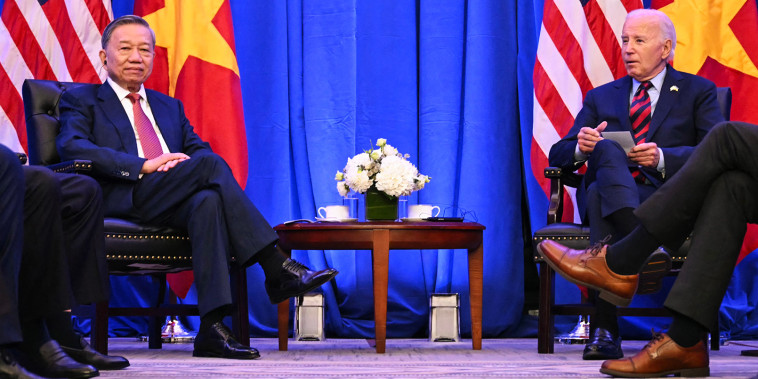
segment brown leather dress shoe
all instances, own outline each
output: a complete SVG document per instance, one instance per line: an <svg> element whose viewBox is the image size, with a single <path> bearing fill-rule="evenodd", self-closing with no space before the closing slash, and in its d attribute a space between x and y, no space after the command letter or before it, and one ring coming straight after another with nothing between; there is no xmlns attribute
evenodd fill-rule
<svg viewBox="0 0 758 379"><path fill-rule="evenodd" d="M626 377L657 377L671 375L686 377L706 377L710 375L708 350L706 345L702 340L692 347L686 348L677 345L666 333L654 333L654 338L637 354L629 358L605 361L602 365L600 372L608 375Z"/></svg>
<svg viewBox="0 0 758 379"><path fill-rule="evenodd" d="M537 249L547 264L566 279L576 284L582 285L599 291L599 297L618 306L628 306L637 290L639 275L620 275L615 273L608 268L605 257L606 255L607 245L596 245L585 250L577 250L571 249L551 240L539 242Z"/></svg>

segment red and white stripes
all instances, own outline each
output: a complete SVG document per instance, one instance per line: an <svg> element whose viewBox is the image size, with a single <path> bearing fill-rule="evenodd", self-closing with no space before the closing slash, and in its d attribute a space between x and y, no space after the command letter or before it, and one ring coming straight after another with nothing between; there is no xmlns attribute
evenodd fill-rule
<svg viewBox="0 0 758 379"><path fill-rule="evenodd" d="M642 7L642 0L545 0L543 15L533 76L534 87L533 134L531 153L531 164L534 175L547 195L550 186L542 172L547 165L547 156L552 145L568 132L581 108L583 98L590 89L626 75L621 54L621 31L625 17L629 11ZM564 219L568 221L578 221L578 216L573 207L565 212ZM573 190L566 193L573 199Z"/></svg>
<svg viewBox="0 0 758 379"><path fill-rule="evenodd" d="M0 26L0 142L17 151L26 150L26 135L21 94L23 80L30 78L53 80L99 83L106 77L98 58L100 47L101 32L113 18L110 0L50 0L41 5L38 1L24 0L6 0L2 10Z"/></svg>

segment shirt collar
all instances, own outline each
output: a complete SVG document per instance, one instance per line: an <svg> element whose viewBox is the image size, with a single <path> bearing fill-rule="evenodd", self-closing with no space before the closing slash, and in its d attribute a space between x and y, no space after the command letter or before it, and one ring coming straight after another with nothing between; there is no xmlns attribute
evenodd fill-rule
<svg viewBox="0 0 758 379"><path fill-rule="evenodd" d="M662 71L649 81L656 90L660 92L667 71L667 67L665 66ZM633 82L632 93L636 93L637 90L641 82L633 78L632 77Z"/></svg>
<svg viewBox="0 0 758 379"><path fill-rule="evenodd" d="M125 89L119 85L109 77L106 78L108 83L116 94L117 98L121 100L125 99L130 92L129 90ZM140 95L141 99L146 99L146 93L144 85L140 85L140 89L137 93Z"/></svg>

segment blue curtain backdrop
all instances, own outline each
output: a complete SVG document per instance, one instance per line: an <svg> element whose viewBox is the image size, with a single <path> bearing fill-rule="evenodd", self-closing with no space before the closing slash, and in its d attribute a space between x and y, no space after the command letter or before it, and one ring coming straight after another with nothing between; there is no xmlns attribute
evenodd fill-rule
<svg viewBox="0 0 758 379"><path fill-rule="evenodd" d="M351 0L231 1L238 63L239 61L250 162L250 173L246 191L272 225L295 218L314 218L317 207L341 202L333 177L349 157L369 148L379 138L386 138L433 180L409 199L409 203L430 203L466 211L468 217L485 225L485 277L484 336L512 336L520 325L524 297L522 199L523 174L518 104L519 8L505 1L367 1ZM434 250L430 251L393 251L390 255L388 337L422 336L427 332L429 294L439 292L461 292L462 333L470 336L470 321L466 251ZM314 267L332 266L341 271L332 285L322 287L326 297L327 333L336 337L373 337L373 309L370 254L366 252L324 251L296 251L294 257ZM257 266L249 269L250 314L252 331L256 336L274 336L277 312L264 293L262 272ZM134 279L114 279L114 301L120 303L119 292L134 291ZM114 334L144 327L139 321L124 319L114 322ZM114 16L132 13L133 1L113 0ZM155 286L142 280L139 286Z"/></svg>
<svg viewBox="0 0 758 379"><path fill-rule="evenodd" d="M386 138L433 179L426 188L410 197L410 203L422 202L463 209L487 227L484 244L484 337L536 335L535 319L521 315L524 301L524 250L532 229L544 225L547 200L532 175L527 154L530 148L533 89L532 74L544 0L432 0L398 1L345 0L230 0L242 87L250 170L247 192L272 225L295 218L314 218L317 207L342 202L335 189L334 173L343 167L348 157L369 148L377 138ZM387 336L392 337L424 336L427 327L429 294L437 292L461 292L462 333L470 336L470 316L467 289L467 263L465 250L392 251L391 255ZM341 272L333 283L325 286L327 334L336 337L373 337L373 313L370 254L366 252L322 251L296 251L294 257L314 267L334 266ZM758 257L754 254L739 265L722 307L721 327L736 337L756 337L758 287L755 282ZM250 317L253 336L275 336L276 310L265 295L262 271L256 266L249 269ZM112 278L112 304L153 302L156 284L146 278ZM112 335L132 335L146 331L145 320L120 318L111 322ZM133 13L134 0L112 0L115 17ZM578 300L577 287L558 283L559 300ZM651 321L624 321L638 332L649 327ZM660 302L665 294L634 301ZM575 319L564 319L560 330L571 328ZM82 329L88 330L88 321L81 322ZM651 324L665 326L662 319ZM194 301L193 291L186 301Z"/></svg>

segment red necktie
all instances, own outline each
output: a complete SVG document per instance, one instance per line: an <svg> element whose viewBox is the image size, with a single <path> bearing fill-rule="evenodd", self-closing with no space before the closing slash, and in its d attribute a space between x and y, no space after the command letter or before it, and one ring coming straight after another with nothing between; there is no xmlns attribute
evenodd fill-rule
<svg viewBox="0 0 758 379"><path fill-rule="evenodd" d="M143 152L145 158L150 159L155 158L163 154L163 151L158 137L154 129L152 124L140 105L140 95L136 93L131 93L126 97L129 98L133 105L134 123L139 137Z"/></svg>
<svg viewBox="0 0 758 379"><path fill-rule="evenodd" d="M630 108L630 120L632 124L632 128L634 139L636 144L644 143L649 128L651 117L651 105L650 98L647 91L653 85L647 81L641 83L632 101Z"/></svg>
<svg viewBox="0 0 758 379"><path fill-rule="evenodd" d="M630 119L632 126L632 130L634 141L638 145L645 142L651 119L651 102L647 90L653 86L648 80L641 83L632 100L630 108ZM633 168L631 173L635 180L640 183L644 182L644 178L639 169Z"/></svg>

